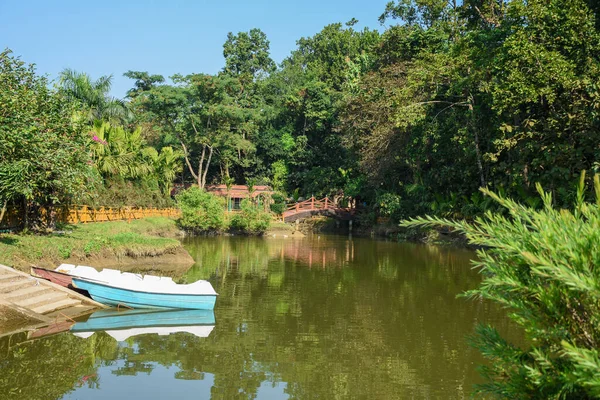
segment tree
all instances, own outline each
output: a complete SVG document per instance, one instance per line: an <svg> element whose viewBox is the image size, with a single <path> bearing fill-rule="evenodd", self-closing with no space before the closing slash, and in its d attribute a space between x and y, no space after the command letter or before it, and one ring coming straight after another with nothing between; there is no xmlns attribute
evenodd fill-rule
<svg viewBox="0 0 600 400"><path fill-rule="evenodd" d="M151 75L147 72L143 71L132 71L130 70L123 74L126 77L135 80L134 84L134 88L130 89L127 93L127 97L134 98L139 94L150 90L158 84L162 84L165 80L162 75Z"/></svg>
<svg viewBox="0 0 600 400"><path fill-rule="evenodd" d="M111 87L112 76L102 76L94 82L89 75L69 69L66 69L61 72L59 82L59 88L67 100L74 102L83 109L84 119L91 123L95 120L108 121L125 121L131 118L131 114L126 103L121 100L113 98L109 94Z"/></svg>
<svg viewBox="0 0 600 400"><path fill-rule="evenodd" d="M170 196L174 181L177 173L179 173L182 169L181 159L183 155L181 151L175 150L171 146L167 146L162 148L157 158L154 159L154 173L158 181L160 188L164 196Z"/></svg>
<svg viewBox="0 0 600 400"><path fill-rule="evenodd" d="M254 147L250 139L257 131L256 115L259 111L239 96L244 91L238 78L225 75L192 74L188 76L175 75L172 79L176 85L159 85L139 94L134 101L135 105L147 113L148 118L161 125L163 130L172 134L181 146L188 171L200 188L204 188L207 182L208 172L214 159L218 161L225 177L230 175L230 168L237 166L247 166L250 158L254 151Z"/></svg>
<svg viewBox="0 0 600 400"><path fill-rule="evenodd" d="M0 203L5 204L10 201L22 201L31 213L26 215L26 225L31 227L40 222L40 215L36 212L38 205L50 206L72 202L87 192L87 188L94 176L86 146L88 138L83 134L81 126L72 123L70 118L74 110L62 96L50 90L46 78L36 75L33 65L27 65L19 59L12 56L10 50L0 53Z"/></svg>
<svg viewBox="0 0 600 400"><path fill-rule="evenodd" d="M127 180L141 180L149 183L154 180L164 196L170 196L173 180L182 167L180 161L183 154L169 146L162 147L159 152L153 147L147 146L140 127L131 130L118 126L113 126L107 122L96 121L92 130L90 147L95 165L101 175L107 179L117 177Z"/></svg>
<svg viewBox="0 0 600 400"><path fill-rule="evenodd" d="M153 172L153 166L151 160L158 157L155 149L146 147L141 135L141 127L131 131L119 126L113 126L107 122L96 121L91 132L91 145L92 155L96 166L100 173L105 176L120 176L126 179L138 178L149 175Z"/></svg>
<svg viewBox="0 0 600 400"><path fill-rule="evenodd" d="M384 23L389 18L397 18L402 20L409 25L420 25L428 27L432 26L435 22L445 17L449 4L451 2L455 10L457 7L457 0L398 0L388 2L384 12L379 18L379 22Z"/></svg>
<svg viewBox="0 0 600 400"><path fill-rule="evenodd" d="M265 33L255 27L248 32L239 32L236 36L229 32L226 41L223 46L223 55L225 59L225 63L224 72L231 75L241 77L242 81L248 83L255 79L266 77L276 69L275 62L270 58L269 49L269 42Z"/></svg>

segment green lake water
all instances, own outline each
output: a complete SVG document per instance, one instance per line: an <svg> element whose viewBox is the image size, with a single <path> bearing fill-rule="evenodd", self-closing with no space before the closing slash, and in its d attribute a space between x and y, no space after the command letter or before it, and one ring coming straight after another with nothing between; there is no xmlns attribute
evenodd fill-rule
<svg viewBox="0 0 600 400"><path fill-rule="evenodd" d="M460 399L469 397L473 384L480 381L476 368L483 360L477 351L468 346L467 337L478 323L490 323L509 335L516 333L501 310L487 302L457 298L459 293L477 286L481 278L469 265L475 254L469 250L336 236L314 236L302 239L248 238L226 237L188 239L184 245L197 262L180 280L189 282L208 278L220 295L214 313L215 323L202 327L200 333L142 334L118 341L105 332L97 332L84 339L67 332L30 341L24 333L0 340L0 399L354 399Z"/></svg>

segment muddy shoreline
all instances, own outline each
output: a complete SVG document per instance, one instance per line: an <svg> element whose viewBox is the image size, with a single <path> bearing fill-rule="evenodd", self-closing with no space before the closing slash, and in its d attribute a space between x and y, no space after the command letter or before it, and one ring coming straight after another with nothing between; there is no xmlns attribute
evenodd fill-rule
<svg viewBox="0 0 600 400"><path fill-rule="evenodd" d="M107 251L85 257L71 257L67 259L59 260L52 257L44 257L35 263L35 265L43 268L54 269L59 265L63 263L91 266L97 269L107 268L116 269L126 272L131 272L152 274L175 277L183 275L194 263L193 259L187 251L181 246L164 254L153 256L140 256L136 257L126 256L117 256ZM20 262L16 263L12 267L21 271L29 273L29 268L34 265L24 260Z"/></svg>

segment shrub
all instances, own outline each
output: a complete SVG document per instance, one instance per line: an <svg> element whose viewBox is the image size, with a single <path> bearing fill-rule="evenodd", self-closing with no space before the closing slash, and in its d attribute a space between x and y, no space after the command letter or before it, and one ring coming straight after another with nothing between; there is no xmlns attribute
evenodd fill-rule
<svg viewBox="0 0 600 400"><path fill-rule="evenodd" d="M481 190L489 195L507 211L509 215L489 212L471 224L427 217L405 222L403 226L424 225L447 225L465 233L470 242L485 248L478 252L478 261L474 263L481 271L484 278L479 288L467 293L468 296L490 299L511 310L510 317L524 329L527 340L525 345L517 346L508 342L492 327L484 326L478 328L474 343L491 362L491 366L482 370L488 382L478 387L478 391L495 395L502 398L553 399L563 398L590 399L600 396L600 256L600 179L595 176L596 204L584 203L584 175L582 175L574 211L553 209L551 193L544 193L538 184L538 190L543 201L543 208L538 210L524 206L486 190Z"/></svg>
<svg viewBox="0 0 600 400"><path fill-rule="evenodd" d="M401 197L396 194L387 192L377 196L377 201L380 215L389 218L393 218L398 221L397 217L398 217L401 211Z"/></svg>
<svg viewBox="0 0 600 400"><path fill-rule="evenodd" d="M264 211L246 199L242 201L240 212L234 215L231 221L231 229L246 233L255 235L264 233L269 228L271 220L271 214Z"/></svg>
<svg viewBox="0 0 600 400"><path fill-rule="evenodd" d="M160 191L157 186L145 181L127 181L118 177L105 180L105 184L100 186L87 201L90 206L95 207L125 207L129 206L134 207L170 207L174 204L170 197L163 195Z"/></svg>
<svg viewBox="0 0 600 400"><path fill-rule="evenodd" d="M177 202L182 214L181 218L178 221L179 226L188 232L201 233L220 231L226 228L225 215L225 200L202 190L197 187L190 187L190 188L178 194L176 197Z"/></svg>
<svg viewBox="0 0 600 400"><path fill-rule="evenodd" d="M272 198L272 202L270 205L270 210L277 215L282 215L283 213L286 209L286 202L285 198L282 194L278 193L274 193L271 198Z"/></svg>

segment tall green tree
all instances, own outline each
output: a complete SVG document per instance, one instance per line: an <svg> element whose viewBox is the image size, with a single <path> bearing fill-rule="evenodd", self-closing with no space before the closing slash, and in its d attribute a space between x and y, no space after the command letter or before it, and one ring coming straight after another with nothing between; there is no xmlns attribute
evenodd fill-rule
<svg viewBox="0 0 600 400"><path fill-rule="evenodd" d="M181 146L188 171L200 188L204 188L207 182L209 169L213 166L213 162L217 161L224 176L229 176L231 168L238 166L245 167L254 150L251 139L258 127L254 117L258 111L255 107L246 106L238 97L243 90L239 79L226 75L217 75L194 74L187 76L173 76L174 85L159 85L146 92L140 93L133 103L146 113L147 118L161 126L162 130L173 135Z"/></svg>
<svg viewBox="0 0 600 400"><path fill-rule="evenodd" d="M235 35L231 32L228 33L226 41L223 46L223 55L225 59L225 63L224 72L236 76L240 76L245 82L264 77L273 72L276 68L275 62L271 59L269 51L270 44L265 33L255 27L248 32L240 32Z"/></svg>
<svg viewBox="0 0 600 400"><path fill-rule="evenodd" d="M78 200L85 193L94 176L86 146L89 139L83 132L83 126L72 123L71 116L74 110L62 95L49 89L47 79L36 74L34 67L13 56L8 49L0 53L0 204L6 205L7 201L22 202L28 210L26 224L30 227L40 223L40 216L36 211L39 205L52 206L58 204L65 204Z"/></svg>

